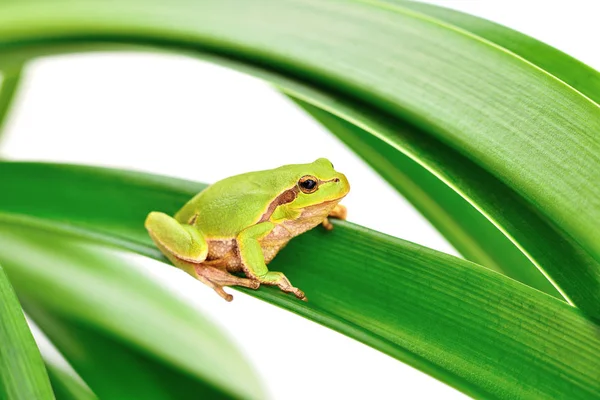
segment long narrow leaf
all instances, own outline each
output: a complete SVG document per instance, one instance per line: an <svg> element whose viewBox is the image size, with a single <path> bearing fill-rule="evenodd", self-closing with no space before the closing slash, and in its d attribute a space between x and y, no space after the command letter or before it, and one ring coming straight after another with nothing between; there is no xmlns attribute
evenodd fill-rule
<svg viewBox="0 0 600 400"><path fill-rule="evenodd" d="M0 51L7 53L51 42L56 46L93 41L149 44L214 53L261 67L287 78L294 78L350 103L361 103L365 124L390 117L386 140L406 153L412 150L405 136L389 128L407 121L419 128L419 138L435 147L421 146L420 151L412 153L416 161L441 177L449 167L437 159L453 160L451 179L443 178L503 230L554 283L562 295L591 315L600 317L600 249L598 221L600 217L600 171L597 167L600 142L593 133L600 129L598 105L561 80L511 52L466 31L398 5L376 1L299 0L281 1L269 0L189 2L182 0L167 5L156 1L125 0L116 7L109 3L86 0L71 2L33 1L0 4ZM346 111L334 104L333 114L350 119ZM387 134L364 129L380 137Z"/></svg>
<svg viewBox="0 0 600 400"><path fill-rule="evenodd" d="M133 399L137 398L150 400L177 399L228 399L232 398L212 388L205 383L165 364L159 360L150 358L143 352L124 344L80 322L70 320L57 314L43 304L39 303L29 297L24 303L28 313L52 341L99 398L104 399ZM28 242L33 250L47 257L49 267L52 267L53 253L49 246L56 245L62 247L75 248L82 243L59 237L47 241L36 232L26 231ZM120 260L109 257L91 248L85 248L84 252L88 254L91 260L118 263L123 268L132 268ZM35 243L30 243L33 236ZM161 346L164 341L156 344Z"/></svg>
<svg viewBox="0 0 600 400"><path fill-rule="evenodd" d="M31 319L30 317L28 321L32 326L32 332L36 341L40 347L40 351L45 363L48 375L56 400L98 400L95 395L58 350L48 338ZM23 304L23 297L20 302Z"/></svg>
<svg viewBox="0 0 600 400"><path fill-rule="evenodd" d="M305 290L310 300L306 304L273 288L245 292L328 326L412 365L475 397L490 398L514 398L525 397L585 399L600 396L600 328L573 307L504 276L463 260L345 223L339 222L331 233L316 229L293 240L271 264L272 270L281 270L297 285ZM0 231L4 241L19 230L32 228L58 236L63 232L71 232L88 240L112 244L163 260L144 231L143 224L146 213L154 209L171 213L204 186L174 179L113 170L39 164L12 164L11 175L14 179L2 179L1 186L11 182L11 200L0 199ZM49 293L26 290L29 278L47 287L59 286L64 278L59 272L15 269L15 285L49 306L60 307ZM87 293L73 294L71 303L89 297ZM18 257L28 245L25 241L21 250L10 257Z"/></svg>
<svg viewBox="0 0 600 400"><path fill-rule="evenodd" d="M1 75L0 90L0 140L2 136L4 124L11 107L13 99L17 91L23 70L23 65L13 66L15 65L4 68L0 73Z"/></svg>
<svg viewBox="0 0 600 400"><path fill-rule="evenodd" d="M21 399L25 400L32 399L48 400L54 398L46 370L37 346L29 329L19 302L4 270L0 266L0 398L11 400Z"/></svg>
<svg viewBox="0 0 600 400"><path fill-rule="evenodd" d="M424 3L414 1L384 0L394 4L421 13L457 27L491 42L523 58L565 82L597 103L600 103L600 73L587 65L564 53L559 50L526 35L496 23L457 11Z"/></svg>
<svg viewBox="0 0 600 400"><path fill-rule="evenodd" d="M573 182L593 182L598 177L594 168L584 168L594 162L598 142L588 132L598 125L598 106L552 77L511 54L465 33L396 5L375 1L289 1L257 0L240 3L232 0L194 3L184 1L166 6L162 2L130 0L114 8L112 4L87 1L65 3L57 1L9 2L3 6L1 30L3 47L44 35L53 38L120 37L128 41L137 37L156 38L163 32L165 39L180 40L187 39L228 52L256 58L289 71L339 88L428 128L429 132L465 153L482 166L489 167L502 180L509 183L567 230L589 250L600 254L600 246L591 234L596 232L595 220L599 196L595 186L582 185L580 190L587 200L572 195ZM569 158L571 167L557 177L552 189L547 187L547 175L541 171L556 170L555 160ZM486 115L487 129L483 133L477 123L479 115ZM555 124L569 114L577 114L579 118ZM260 14L261 18L250 18L257 9L270 11ZM444 98L445 108L431 107ZM501 64L504 70L502 74L491 74ZM535 142L536 147L526 146L529 153L523 154L523 146ZM523 99L519 107L513 107L515 99ZM420 57L415 57L415 48L419 48ZM491 132L503 135L494 138ZM452 57L452 64L444 57ZM525 115L537 117L523 119Z"/></svg>
<svg viewBox="0 0 600 400"><path fill-rule="evenodd" d="M47 361L46 366L56 400L98 400L96 396L92 393L88 387L63 368Z"/></svg>
<svg viewBox="0 0 600 400"><path fill-rule="evenodd" d="M446 237L455 248L469 260L507 275L530 286L562 299L562 297L541 272L536 269L520 250L484 216L447 185L413 160L385 142L369 134L356 126L301 100L294 100L298 104L339 138L355 152L362 157L383 177L399 191Z"/></svg>

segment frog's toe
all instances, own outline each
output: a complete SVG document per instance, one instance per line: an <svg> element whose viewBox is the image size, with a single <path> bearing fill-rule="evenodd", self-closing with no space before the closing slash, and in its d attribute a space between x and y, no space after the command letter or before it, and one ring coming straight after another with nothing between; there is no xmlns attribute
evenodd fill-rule
<svg viewBox="0 0 600 400"><path fill-rule="evenodd" d="M260 286L260 282L257 280L250 280L250 283L248 287L252 289L258 289Z"/></svg>
<svg viewBox="0 0 600 400"><path fill-rule="evenodd" d="M327 231L331 231L333 228L333 224L330 222L328 218L325 218L322 223L322 225Z"/></svg>
<svg viewBox="0 0 600 400"><path fill-rule="evenodd" d="M233 296L232 295L225 292L222 287L218 286L217 285L214 289L216 293L228 302L230 302L233 300Z"/></svg>
<svg viewBox="0 0 600 400"><path fill-rule="evenodd" d="M292 293L299 299L304 301L308 301L304 292L301 290L297 288L293 288Z"/></svg>

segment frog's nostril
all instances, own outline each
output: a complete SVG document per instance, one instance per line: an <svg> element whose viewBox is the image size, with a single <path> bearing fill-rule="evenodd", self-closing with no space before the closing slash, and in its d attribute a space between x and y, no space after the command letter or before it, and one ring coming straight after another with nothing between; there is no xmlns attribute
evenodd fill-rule
<svg viewBox="0 0 600 400"><path fill-rule="evenodd" d="M337 183L340 181L339 178L334 178L334 182Z"/></svg>

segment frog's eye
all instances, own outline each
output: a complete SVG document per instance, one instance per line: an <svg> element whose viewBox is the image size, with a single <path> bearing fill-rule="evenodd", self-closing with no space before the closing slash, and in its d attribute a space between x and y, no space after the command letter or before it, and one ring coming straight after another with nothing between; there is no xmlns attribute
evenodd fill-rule
<svg viewBox="0 0 600 400"><path fill-rule="evenodd" d="M313 176L307 175L305 176L304 176L298 181L298 185L300 189L303 193L309 194L315 192L318 188L318 179Z"/></svg>

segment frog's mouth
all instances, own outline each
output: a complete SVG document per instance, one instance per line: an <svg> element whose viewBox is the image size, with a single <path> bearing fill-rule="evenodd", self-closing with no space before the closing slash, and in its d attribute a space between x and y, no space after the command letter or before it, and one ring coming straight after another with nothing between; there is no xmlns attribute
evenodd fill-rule
<svg viewBox="0 0 600 400"><path fill-rule="evenodd" d="M344 189L339 196L327 201L339 201L343 198L348 194L350 190L350 186L347 180L343 174L341 179L337 177L327 180L319 180L319 187L320 187L324 184L334 183L335 184L340 184L340 182L344 185L343 188Z"/></svg>
<svg viewBox="0 0 600 400"><path fill-rule="evenodd" d="M325 204L336 203L342 200L348 193L349 192L347 192L337 197L333 198L333 199L322 202L321 204Z"/></svg>
<svg viewBox="0 0 600 400"><path fill-rule="evenodd" d="M340 197L329 200L319 203L302 207L299 208L299 210L307 211L324 210L328 210L333 208L342 200L345 195L340 196Z"/></svg>

